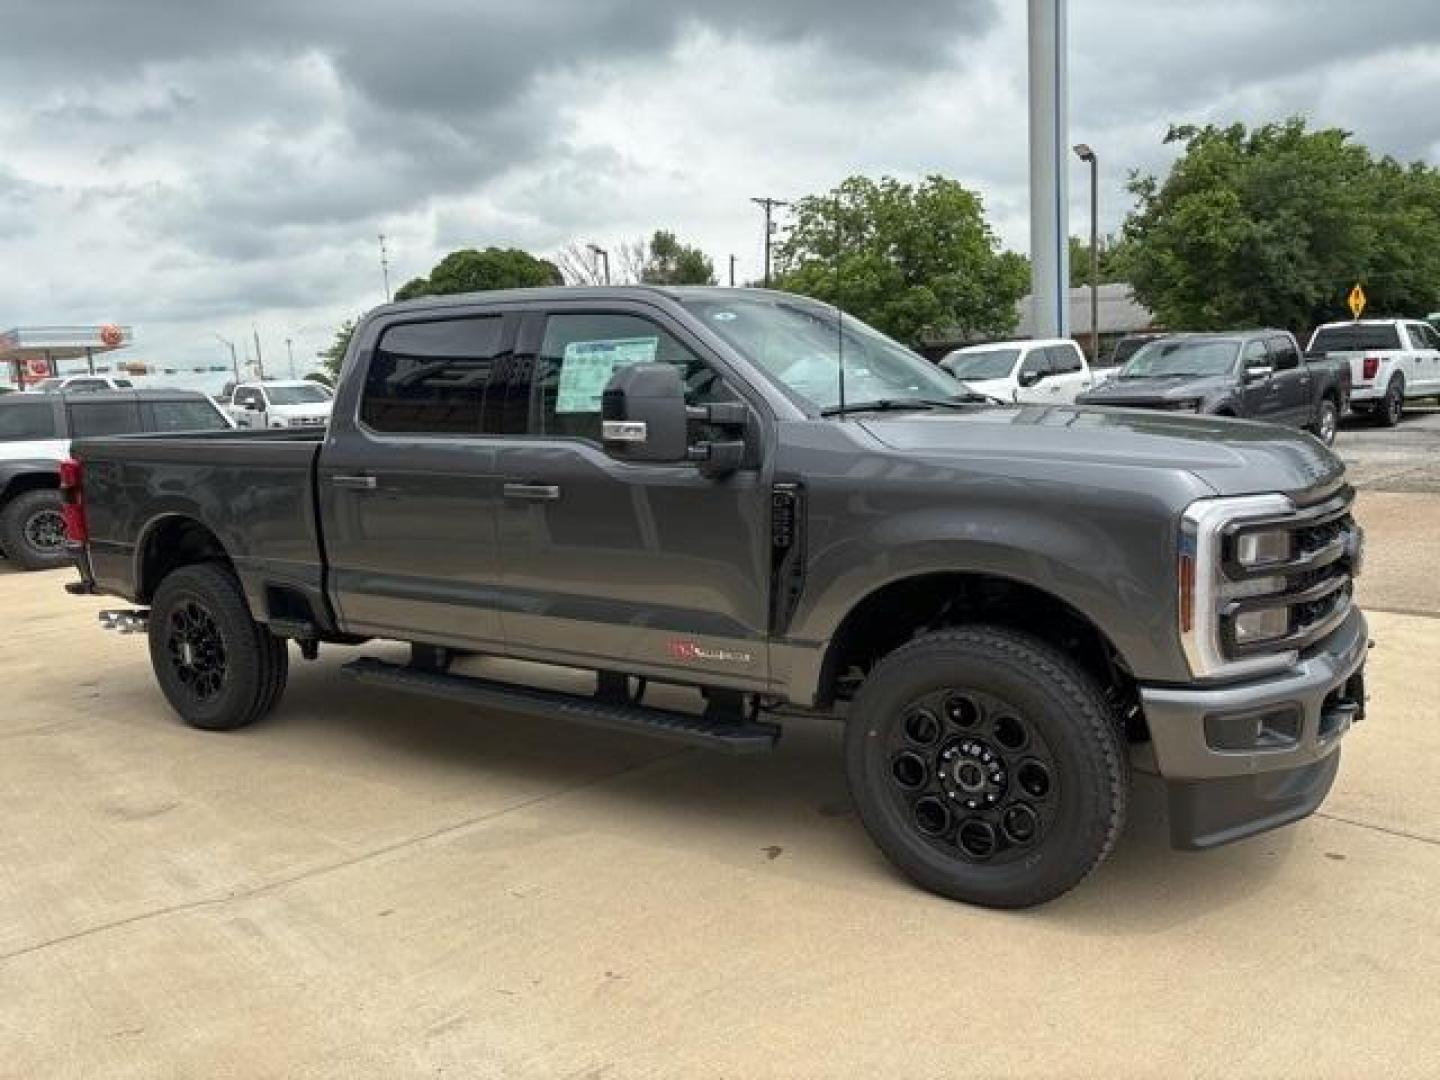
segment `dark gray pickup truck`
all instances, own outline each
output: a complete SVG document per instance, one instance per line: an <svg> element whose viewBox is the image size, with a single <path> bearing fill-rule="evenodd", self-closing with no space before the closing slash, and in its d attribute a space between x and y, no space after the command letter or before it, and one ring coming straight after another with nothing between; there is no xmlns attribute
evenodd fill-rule
<svg viewBox="0 0 1440 1080"><path fill-rule="evenodd" d="M345 671L375 686L743 752L771 749L786 718L822 715L844 720L846 769L859 816L885 855L928 890L1000 908L1042 903L1076 885L1109 853L1123 825L1131 765L1165 778L1176 845L1209 847L1298 819L1319 806L1337 773L1341 738L1363 711L1367 624L1351 598L1362 550L1341 463L1312 437L1267 425L1130 411L990 404L880 334L812 300L760 290L592 288L505 292L390 304L368 315L353 337L328 431L82 439L63 479L67 523L81 577L70 590L122 595L138 607L102 613L108 625L147 633L157 681L175 711L196 727L227 730L259 719L281 699L291 642L308 658L323 644L392 639L413 645L408 665L358 658ZM504 655L595 672L594 695L570 695L461 674L466 654ZM653 682L695 688L693 709L660 709L644 699Z"/></svg>
<svg viewBox="0 0 1440 1080"><path fill-rule="evenodd" d="M1113 377L1076 397L1079 404L1126 406L1260 420L1306 429L1327 445L1332 444L1350 396L1351 376L1348 364L1327 361L1323 356L1303 357L1293 335L1279 330L1244 331L1166 335L1144 344Z"/></svg>

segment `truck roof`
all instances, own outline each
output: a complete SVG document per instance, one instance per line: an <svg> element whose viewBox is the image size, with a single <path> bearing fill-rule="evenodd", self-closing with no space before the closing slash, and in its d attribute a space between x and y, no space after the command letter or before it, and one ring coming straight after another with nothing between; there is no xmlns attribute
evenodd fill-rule
<svg viewBox="0 0 1440 1080"><path fill-rule="evenodd" d="M59 390L42 393L19 393L0 395L0 406L19 403L52 403L57 399L67 402L122 401L129 400L152 401L197 400L209 400L208 395L202 392L177 388L149 388L145 389L123 389L80 391Z"/></svg>
<svg viewBox="0 0 1440 1080"><path fill-rule="evenodd" d="M699 297L783 297L787 299L823 303L813 298L787 292L746 287L700 286L621 285L617 286L553 286L485 291L420 297L411 300L395 301L375 307L370 313L375 314L497 302L575 300L633 300L660 297L676 300Z"/></svg>

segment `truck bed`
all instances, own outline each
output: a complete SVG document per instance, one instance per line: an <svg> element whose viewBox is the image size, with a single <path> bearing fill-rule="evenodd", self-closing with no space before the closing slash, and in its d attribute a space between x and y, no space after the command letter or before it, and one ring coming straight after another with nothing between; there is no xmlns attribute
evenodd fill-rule
<svg viewBox="0 0 1440 1080"><path fill-rule="evenodd" d="M196 543L193 537L180 537L175 530L182 519L203 522L233 560L254 612L267 612L267 586L293 586L323 605L323 562L314 496L315 464L325 431L300 429L262 431L231 430L185 434L148 434L78 439L71 454L84 465L84 494L89 532L89 573L98 588L145 604L153 587L145 569L177 545Z"/></svg>

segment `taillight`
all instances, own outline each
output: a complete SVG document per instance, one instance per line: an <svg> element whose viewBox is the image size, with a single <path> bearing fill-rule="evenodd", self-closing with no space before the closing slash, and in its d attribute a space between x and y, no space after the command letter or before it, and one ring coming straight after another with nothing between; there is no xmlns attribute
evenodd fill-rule
<svg viewBox="0 0 1440 1080"><path fill-rule="evenodd" d="M1378 373L1380 362L1380 358L1376 357L1365 357L1363 361L1363 378L1368 381L1375 379Z"/></svg>
<svg viewBox="0 0 1440 1080"><path fill-rule="evenodd" d="M83 464L74 458L62 461L59 472L62 506L61 510L67 541L82 545L88 541L88 527L83 498Z"/></svg>

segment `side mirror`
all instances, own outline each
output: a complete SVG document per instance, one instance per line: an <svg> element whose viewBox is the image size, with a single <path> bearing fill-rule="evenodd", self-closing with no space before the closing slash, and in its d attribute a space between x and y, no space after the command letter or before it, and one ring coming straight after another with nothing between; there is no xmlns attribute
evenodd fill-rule
<svg viewBox="0 0 1440 1080"><path fill-rule="evenodd" d="M1028 388L1038 384L1044 377L1046 373L1042 370L1036 370L1027 372L1022 371L1019 375L1017 381L1020 386Z"/></svg>
<svg viewBox="0 0 1440 1080"><path fill-rule="evenodd" d="M1273 367L1266 364L1253 364L1246 367L1244 373L1244 379L1246 383L1261 381L1270 377L1273 373Z"/></svg>
<svg viewBox="0 0 1440 1080"><path fill-rule="evenodd" d="M614 373L603 391L601 400L602 436L607 451L619 459L638 462L674 462L686 460L688 456L687 411L680 369L674 365L657 363L637 363L625 367Z"/></svg>

